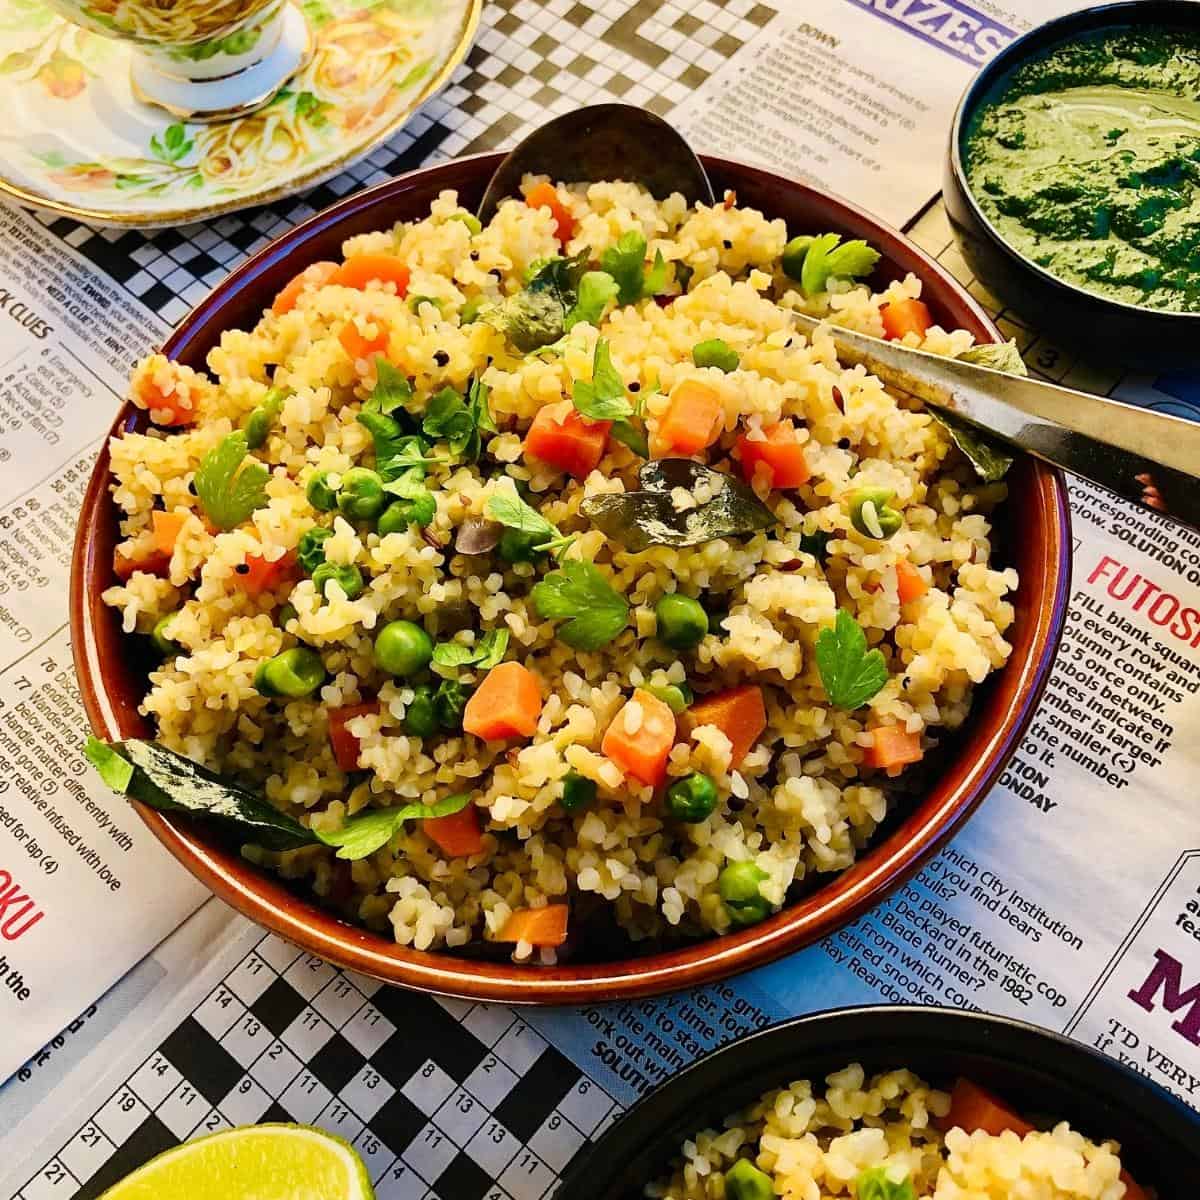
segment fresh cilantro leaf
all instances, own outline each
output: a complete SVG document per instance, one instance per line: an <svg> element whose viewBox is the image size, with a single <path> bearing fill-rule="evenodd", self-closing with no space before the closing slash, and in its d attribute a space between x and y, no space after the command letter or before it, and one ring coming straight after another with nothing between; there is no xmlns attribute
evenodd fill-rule
<svg viewBox="0 0 1200 1200"><path fill-rule="evenodd" d="M384 492L402 499L411 500L420 499L429 493L424 481L424 469L410 469L396 478L385 482L383 486Z"/></svg>
<svg viewBox="0 0 1200 1200"><path fill-rule="evenodd" d="M643 458L649 458L648 438L643 429L629 420L615 420L610 429L610 436L624 444L636 454Z"/></svg>
<svg viewBox="0 0 1200 1200"><path fill-rule="evenodd" d="M614 279L618 286L618 299L620 304L632 304L643 298L646 273L644 267L647 243L640 230L631 230L622 234L615 244L605 249L601 257L601 268Z"/></svg>
<svg viewBox="0 0 1200 1200"><path fill-rule="evenodd" d="M569 332L577 323L584 322L598 327L604 311L610 301L618 296L619 286L614 278L604 271L587 271L580 280L576 302L565 318L564 329Z"/></svg>
<svg viewBox="0 0 1200 1200"><path fill-rule="evenodd" d="M460 793L440 800L431 805L413 804L393 808L369 810L348 818L339 830L318 832L318 836L325 845L338 847L336 858L353 861L365 858L386 845L399 830L405 821L449 816L462 811L471 801L470 793Z"/></svg>
<svg viewBox="0 0 1200 1200"><path fill-rule="evenodd" d="M656 295L663 291L667 282L667 264L663 257L661 250L657 250L650 270L646 272L643 280L642 293L645 298Z"/></svg>
<svg viewBox="0 0 1200 1200"><path fill-rule="evenodd" d="M857 1177L855 1183L855 1192L856 1200L917 1200L913 1184L907 1176L899 1181L892 1180L886 1167L874 1167L861 1172Z"/></svg>
<svg viewBox="0 0 1200 1200"><path fill-rule="evenodd" d="M826 290L829 279L835 277L855 277L869 274L880 256L862 240L855 240L839 245L841 238L839 234L829 233L814 237L808 248L803 261L800 280L802 288L807 295L815 295Z"/></svg>
<svg viewBox="0 0 1200 1200"><path fill-rule="evenodd" d="M247 435L243 430L228 435L204 456L194 477L194 487L201 505L212 524L224 532L233 529L245 522L254 511L267 503L265 487L270 475L268 468L255 460L243 465L248 453Z"/></svg>
<svg viewBox="0 0 1200 1200"><path fill-rule="evenodd" d="M496 433L498 430L489 408L488 399L490 388L480 377L473 377L469 385L467 393L467 405L475 420L476 427L487 432Z"/></svg>
<svg viewBox="0 0 1200 1200"><path fill-rule="evenodd" d="M607 340L602 338L596 342L593 358L592 381L574 380L572 397L575 408L585 417L594 421L614 421L632 416L634 410L626 395L625 385L612 362Z"/></svg>
<svg viewBox="0 0 1200 1200"><path fill-rule="evenodd" d="M408 404L413 396L413 390L407 378L383 356L376 356L376 385L364 406L364 410L389 415Z"/></svg>
<svg viewBox="0 0 1200 1200"><path fill-rule="evenodd" d="M547 543L563 540L559 529L512 491L496 491L489 499L487 506L488 516L510 529L542 539Z"/></svg>
<svg viewBox="0 0 1200 1200"><path fill-rule="evenodd" d="M104 783L113 791L122 794L126 794L134 773L134 767L110 745L89 734L84 750L85 756L94 767Z"/></svg>
<svg viewBox="0 0 1200 1200"><path fill-rule="evenodd" d="M815 655L822 682L831 704L847 710L857 709L873 697L887 682L888 676L886 661L878 648L868 651L865 633L848 611L839 608L834 627L822 630L816 639Z"/></svg>
<svg viewBox="0 0 1200 1200"><path fill-rule="evenodd" d="M444 388L429 400L421 429L431 439L444 438L454 453L461 456L476 434L476 424L461 395L452 388Z"/></svg>
<svg viewBox="0 0 1200 1200"><path fill-rule="evenodd" d="M627 625L630 607L624 597L614 590L600 570L591 563L573 560L562 564L531 588L530 596L534 607L541 619L564 621L557 631L557 636L568 645L578 650L593 651L611 642Z"/></svg>
<svg viewBox="0 0 1200 1200"><path fill-rule="evenodd" d="M372 434L376 460L375 469L386 482L394 481L409 471L417 471L422 479L427 466L437 463L440 459L428 455L428 447L423 438L412 434L406 434L395 418L379 412L371 411L364 407L356 419Z"/></svg>
<svg viewBox="0 0 1200 1200"><path fill-rule="evenodd" d="M473 647L456 642L441 642L433 649L432 662L443 667L474 665L482 669L489 669L502 661L507 649L510 635L508 629L496 629L484 634Z"/></svg>

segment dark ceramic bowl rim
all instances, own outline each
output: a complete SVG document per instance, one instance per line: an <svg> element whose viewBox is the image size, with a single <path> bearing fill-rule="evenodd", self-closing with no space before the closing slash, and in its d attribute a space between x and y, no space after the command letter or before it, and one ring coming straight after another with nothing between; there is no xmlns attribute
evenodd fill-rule
<svg viewBox="0 0 1200 1200"><path fill-rule="evenodd" d="M654 995L727 977L807 946L859 915L908 879L961 826L996 782L1031 719L1050 672L1064 622L1070 575L1069 513L1063 476L1044 465L1022 459L1042 511L1037 552L1044 578L1030 605L1028 650L1004 669L1013 690L1002 711L946 764L935 807L930 795L849 869L754 927L642 957L544 968L481 961L400 946L295 896L279 881L242 860L187 823L138 805L141 817L170 852L219 897L265 928L337 965L393 983L472 999L535 1004L581 1004ZM147 735L135 701L109 680L101 647L115 618L99 598L113 578L94 534L115 523L108 490L107 438L85 494L74 550L70 599L73 654L85 709L94 733L107 740ZM262 277L293 258L305 266L316 252L310 246L368 212L381 224L386 223L386 201L434 180L439 187L480 182L503 155L488 153L425 167L350 196L290 230L239 267L196 307L162 347L167 356L180 357L204 340L205 326L242 297L263 291ZM956 307L982 336L1000 337L982 309L944 269L903 236L851 204L763 169L702 155L710 172L730 171L743 186L778 188L823 211L832 226L860 230L901 259L903 269L918 271L930 286L931 301ZM126 403L114 419L111 434L135 427L144 415Z"/></svg>
<svg viewBox="0 0 1200 1200"><path fill-rule="evenodd" d="M772 1088L825 1072L821 1064L833 1059L840 1066L865 1059L869 1070L903 1068L920 1055L950 1059L958 1054L987 1059L1044 1080L1053 1077L1067 1089L1096 1098L1095 1108L1102 1109L1126 1107L1153 1129L1157 1152L1191 1155L1191 1170L1200 1180L1200 1115L1154 1082L1083 1043L1024 1021L998 1015L943 1007L910 1005L865 1005L820 1012L782 1021L731 1041L700 1057L632 1105L567 1171L556 1200L621 1200L639 1194L632 1181L647 1181L666 1167L683 1138L714 1124ZM935 1084L948 1083L957 1071L948 1065L944 1078L924 1065L914 1069ZM731 1098L726 1109L708 1108L709 1098L729 1093ZM1095 1140L1118 1136L1099 1127L1081 1129ZM654 1165L668 1139L675 1139L666 1158ZM1079 1128L1071 1112L1051 1113ZM1172 1192L1160 1191L1161 1200L1178 1200Z"/></svg>
<svg viewBox="0 0 1200 1200"><path fill-rule="evenodd" d="M1108 307L1139 321L1175 322L1200 320L1200 313L1147 308L1077 286L1055 275L1018 251L980 208L961 156L965 127L996 80L1024 60L1037 56L1073 36L1134 23L1140 13L1162 14L1164 24L1167 14L1181 14L1176 22L1180 27L1200 28L1200 7L1195 0L1119 0L1115 2L1070 12L1031 29L1010 43L974 76L959 101L951 125L949 152L951 171L972 214L1015 270L1023 270L1037 277L1041 283L1077 299ZM1191 20L1184 19L1183 13L1190 13Z"/></svg>

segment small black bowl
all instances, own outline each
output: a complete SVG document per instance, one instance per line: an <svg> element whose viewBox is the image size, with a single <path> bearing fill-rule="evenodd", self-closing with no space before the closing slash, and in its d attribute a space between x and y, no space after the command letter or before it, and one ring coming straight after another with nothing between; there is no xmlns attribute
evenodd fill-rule
<svg viewBox="0 0 1200 1200"><path fill-rule="evenodd" d="M869 1072L908 1067L933 1084L948 1087L959 1074L997 1092L1021 1112L1068 1120L1073 1128L1096 1140L1118 1140L1123 1164L1142 1187L1155 1187L1160 1200L1193 1200L1200 1195L1200 1115L1146 1079L1077 1042L1027 1024L999 1017L931 1007L877 1006L838 1010L784 1022L726 1045L696 1062L633 1106L571 1167L555 1200L638 1200L646 1183L667 1172L683 1141L706 1127L721 1127L722 1120L773 1088L804 1078L817 1080L856 1061Z"/></svg>
<svg viewBox="0 0 1200 1200"><path fill-rule="evenodd" d="M1108 299L1058 279L1010 247L979 207L968 184L962 152L965 132L978 107L1005 75L1028 59L1038 57L1052 47L1098 31L1148 25L1189 30L1200 29L1200 5L1191 0L1135 0L1092 7L1048 22L1014 41L977 74L960 101L951 128L943 187L943 200L965 260L987 288L1048 336L1104 361L1153 370L1200 365L1200 313L1163 312Z"/></svg>

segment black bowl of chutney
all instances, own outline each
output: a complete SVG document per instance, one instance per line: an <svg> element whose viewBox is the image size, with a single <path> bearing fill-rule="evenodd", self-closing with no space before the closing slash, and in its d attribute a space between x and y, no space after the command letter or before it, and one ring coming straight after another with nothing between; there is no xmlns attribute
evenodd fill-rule
<svg viewBox="0 0 1200 1200"><path fill-rule="evenodd" d="M1131 0L1072 13L1042 25L1012 43L978 74L959 103L951 131L942 195L961 251L978 280L1036 330L1096 361L1154 370L1200 365L1200 5L1186 0Z"/></svg>

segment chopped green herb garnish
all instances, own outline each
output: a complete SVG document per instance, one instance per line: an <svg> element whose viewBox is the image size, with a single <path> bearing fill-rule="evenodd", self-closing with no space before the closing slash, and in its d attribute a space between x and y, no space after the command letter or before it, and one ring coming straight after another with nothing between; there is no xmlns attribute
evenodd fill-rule
<svg viewBox="0 0 1200 1200"><path fill-rule="evenodd" d="M432 819L452 815L463 810L471 801L470 793L460 793L440 800L431 805L413 804L393 808L369 810L348 818L338 830L331 832L323 831L317 834L324 844L339 847L336 857L352 861L365 858L386 845L407 820Z"/></svg>
<svg viewBox="0 0 1200 1200"><path fill-rule="evenodd" d="M631 304L661 291L666 284L667 266L660 251L656 252L653 266L647 271L645 265L647 246L646 238L640 230L631 230L622 234L615 244L605 249L601 257L601 266L618 284L618 299L620 304Z"/></svg>
<svg viewBox="0 0 1200 1200"><path fill-rule="evenodd" d="M564 323L564 329L569 332L577 323L585 322L593 326L598 326L608 303L618 296L619 286L612 276L602 271L588 271L580 278L576 302L567 314Z"/></svg>
<svg viewBox="0 0 1200 1200"><path fill-rule="evenodd" d="M497 491L490 497L486 508L488 516L505 527L538 539L535 548L565 541L561 532L535 509L513 492Z"/></svg>
<svg viewBox="0 0 1200 1200"><path fill-rule="evenodd" d="M612 362L607 340L602 338L596 342L593 359L592 381L574 380L572 398L575 408L584 416L593 421L617 420L631 416L635 410L627 398L625 385Z"/></svg>
<svg viewBox="0 0 1200 1200"><path fill-rule="evenodd" d="M248 453L247 435L243 430L228 435L204 456L194 478L194 487L201 506L212 524L222 531L232 530L247 520L254 511L267 503L265 489L270 473L266 466L253 460L243 466Z"/></svg>
<svg viewBox="0 0 1200 1200"><path fill-rule="evenodd" d="M853 710L862 706L881 690L889 678L886 662L879 648L868 650L865 633L850 613L839 608L833 627L822 630L816 640L815 655L819 673L830 703L844 709Z"/></svg>
<svg viewBox="0 0 1200 1200"><path fill-rule="evenodd" d="M376 383L369 398L364 405L364 411L376 412L390 415L398 409L404 407L413 399L413 389L408 379L383 356L376 356Z"/></svg>
<svg viewBox="0 0 1200 1200"><path fill-rule="evenodd" d="M557 637L573 648L586 651L596 650L612 641L628 623L629 606L625 598L612 587L602 572L594 564L573 560L564 563L531 588L530 597L534 607L541 619L564 621L557 629Z"/></svg>
<svg viewBox="0 0 1200 1200"><path fill-rule="evenodd" d="M477 666L481 669L489 669L502 661L508 647L510 635L508 629L496 629L485 633L472 647L456 642L442 642L433 648L432 662L443 667Z"/></svg>
<svg viewBox="0 0 1200 1200"><path fill-rule="evenodd" d="M805 294L815 295L826 290L829 279L862 277L869 274L881 256L863 240L857 239L840 244L841 235L830 233L813 238L804 255L800 282Z"/></svg>
<svg viewBox="0 0 1200 1200"><path fill-rule="evenodd" d="M855 1200L916 1200L916 1194L911 1180L906 1176L898 1182L892 1179L887 1168L875 1167L862 1171L855 1180Z"/></svg>

